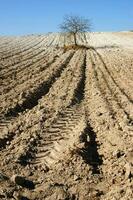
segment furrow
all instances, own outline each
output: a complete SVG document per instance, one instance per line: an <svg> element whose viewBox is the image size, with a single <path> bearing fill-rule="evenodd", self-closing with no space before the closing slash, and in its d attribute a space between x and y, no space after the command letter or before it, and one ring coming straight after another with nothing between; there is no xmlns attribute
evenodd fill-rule
<svg viewBox="0 0 133 200"><path fill-rule="evenodd" d="M102 94L105 99L112 114L112 115L115 119L119 128L121 128L123 130L127 131L131 129L131 126L128 126L128 123L130 123L129 118L129 117L126 111L125 112L121 105L117 99L115 95L112 91L112 85L109 85L109 83L106 78L99 65L98 63L98 66L96 61L95 63L95 57L93 58L93 56L95 54L91 54L91 55L93 59L94 64L95 77L96 77Z"/></svg>
<svg viewBox="0 0 133 200"><path fill-rule="evenodd" d="M25 60L25 62L30 59L32 59L36 56L47 49L45 48L47 47L43 46L44 41L45 42L44 38L39 44L34 47L28 50L30 51L26 52L24 53L26 54L21 53L21 55L16 56L18 57L13 56L10 58L5 59L0 61L1 63L4 67L2 70L3 74L5 73L5 75L8 71L8 74L11 70L16 69L16 68L20 62L20 60L22 64Z"/></svg>
<svg viewBox="0 0 133 200"><path fill-rule="evenodd" d="M107 94L108 102L109 100L111 104L112 102L112 107L114 110L116 117L119 122L120 125L125 129L124 127L129 125L129 127L131 123L132 125L132 110L133 106L132 104L125 95L124 96L122 92L121 94L121 90L116 83L108 70L106 65L104 65L102 61L101 65L97 60L97 67L96 65L97 71L97 72L101 78L99 78L99 82L100 81L104 80L103 81L101 84L102 88L103 87L102 91L103 89L104 94ZM106 69L101 69L104 67ZM107 85L106 86L106 87L103 86ZM130 126L129 129L131 128Z"/></svg>
<svg viewBox="0 0 133 200"><path fill-rule="evenodd" d="M126 152L128 152L132 145L131 139L132 135L132 131L127 130L125 126L120 123L124 123L123 112L118 106L116 101L112 95L110 91L114 85L113 84L108 86L110 80L108 76L104 76L106 75L99 70L102 68L100 61L99 63L92 53L88 51L87 56L86 76L85 93L85 104L86 118L89 125L88 130L84 131L89 135L89 140L85 142L85 146L80 153L83 158L85 162L91 165L93 169L93 173L99 174L102 172L99 180L96 184L100 189L103 184L105 188L105 181L110 185L114 188L118 186L118 184L121 185L125 182L125 177L123 173L124 166L127 161L126 158ZM90 126L92 127L91 129L92 131L90 133Z"/></svg>
<svg viewBox="0 0 133 200"><path fill-rule="evenodd" d="M6 65L5 67L1 72L1 73L3 77L3 79L6 79L9 75L9 78L14 71L16 74L20 72L26 68L28 69L30 65L31 64L35 62L36 61L40 61L43 57L43 55L45 59L45 54L47 55L46 47L44 48L39 51L37 51L37 52L34 56L34 54L29 57L27 54L26 59L23 60L20 55L18 62L16 63L11 64L10 60L8 60L10 61L6 60L7 63L10 63L10 67L9 69Z"/></svg>
<svg viewBox="0 0 133 200"><path fill-rule="evenodd" d="M35 107L35 112L34 112L28 116L27 112L28 121L26 120L22 123L25 123L25 128L24 132L19 137L14 138L14 142L15 140L19 141L20 146L22 146L23 151L20 156L18 154L18 158L15 160L19 160L19 158L22 158L22 155L29 151L30 143L26 138L25 143L21 143L21 138L27 133L24 133L25 132L29 132L30 131L33 135L34 131L35 121L37 121L36 123L40 124L39 128L38 126L38 131L40 135L41 138L43 134L41 130L46 129L46 127L51 127L51 123L54 123L59 114L60 115L63 116L63 110L66 110L67 115L58 120L58 124L56 128L53 126L54 130L49 130L55 132L57 127L57 133L59 127L66 126L68 122L71 118L75 121L79 115L78 113L74 113L74 117L71 112L71 108L65 109L70 106L75 94L75 91L78 86L83 74L82 73L85 55L82 51L78 51L80 52L75 53L69 64L65 70L62 73L60 77L52 86L49 91L49 92L46 97L44 97L40 100L39 105L38 107ZM72 131L73 126L76 125L76 120L73 125L73 122L68 128ZM41 111L36 113L36 109L40 108L41 107L43 109L39 110ZM23 122L23 115L21 120L21 118L20 117L19 121ZM12 144L9 148L13 147L15 143L12 143ZM67 128L66 131L64 128L64 132L67 132ZM25 114L25 119L27 119L26 116ZM17 127L16 130L18 130ZM75 74L74 76L72 75Z"/></svg>
<svg viewBox="0 0 133 200"><path fill-rule="evenodd" d="M9 49L9 51L5 48L4 47L5 53L6 54L2 56L2 55L0 56L2 60L4 59L8 59L15 55L15 56L18 55L19 55L23 52L25 52L29 50L37 45L42 42L42 39L38 41L37 39L34 44L34 42L33 42L34 40L33 41L31 36L30 41L28 45L28 42L25 42L24 45L22 45L18 43L19 44L15 43L15 44L17 47L16 49L12 47L12 46L11 44L11 49ZM3 50L2 54L4 52Z"/></svg>
<svg viewBox="0 0 133 200"><path fill-rule="evenodd" d="M17 85L19 89L19 85L24 83L25 84L30 78L30 80L37 77L38 76L43 73L46 68L55 61L58 56L58 52L54 53L50 52L45 52L47 53L39 58L35 59L35 61L30 62L30 60L23 66L23 69L19 69L19 66L18 68L19 70L14 72L13 74L12 72L10 77L7 77L7 80L3 80L3 84L2 91L1 89L2 94L8 95L8 93L11 89L14 93L14 90L17 90ZM11 96L10 93L9 95Z"/></svg>
<svg viewBox="0 0 133 200"><path fill-rule="evenodd" d="M86 148L88 149L82 149L85 151L81 152L81 154L86 161L90 164L91 164L91 158L88 156L91 155L91 151L94 150L92 153L93 156L92 161L98 161L96 165L92 166L94 170L97 173L95 170L97 170L97 166L100 164L100 168L98 169L103 171L104 166L101 165L108 157L112 156L112 152L114 152L114 148L118 149L124 147L125 137L127 137L127 132L123 131L116 116L115 117L114 108L110 104L111 98L109 102L108 95L104 92L107 92L105 88L103 93L103 89L102 85L105 84L102 80L102 76L99 74L97 69L95 69L96 67L93 55L88 51L87 55L86 74L85 95L85 107L86 119L88 124L88 128L85 132L89 135L89 139L88 143L86 140ZM103 158L101 158L97 155L103 155ZM91 137L93 143L91 148ZM106 171L103 172L105 172L104 176L106 176ZM100 158L100 160L99 161L96 159ZM90 126L92 131L90 131Z"/></svg>
<svg viewBox="0 0 133 200"><path fill-rule="evenodd" d="M34 106L35 108L38 103L38 100L47 93L48 93L49 89L51 86L61 74L64 69L69 62L73 55L73 52L69 52L64 55L62 59L55 63L51 66L51 74L48 69L48 76L45 76L45 80L44 84L40 85L40 87L36 88L39 90L35 90L35 93L32 93L32 96L28 97L21 106L15 107L7 112L5 116L3 116L3 118L4 124L10 116L11 121L8 123L9 126L11 122L20 112L26 111L27 107L29 109L33 109ZM5 127L0 125L2 127L1 134L1 140L6 141L6 142L14 139L15 135L18 137L17 135L23 131L21 130L23 126L18 123L18 121L21 122L21 117L23 118L23 113L22 116L21 115L19 120L19 117L15 118L13 127L12 125L11 128L12 129L7 129L7 133L5 135L4 131ZM4 148L6 147L6 143L3 143L2 148ZM59 65L57 68L57 63L59 63ZM31 117L32 121L33 121L34 117L33 120ZM56 69L55 67L56 65ZM17 122L17 126L16 124Z"/></svg>
<svg viewBox="0 0 133 200"><path fill-rule="evenodd" d="M130 100L130 98L121 88L117 83L112 75L112 74L109 70L107 66L103 60L103 59L100 54L95 51L96 55L97 63L99 63L99 67L101 71L102 72L104 77L105 77L107 83L107 78L108 80L108 84L112 91L112 93L115 97L116 100L120 106L121 107L122 107L125 113L127 113L129 120L132 120L133 116L132 109L133 111L133 102L131 98ZM102 62L102 63L100 66L100 62Z"/></svg>
<svg viewBox="0 0 133 200"><path fill-rule="evenodd" d="M46 71L39 76L41 77L38 77L32 81L26 84L24 88L23 86L23 91L26 92L27 90L28 94L26 95L22 95L21 99L19 99L19 92L15 94L18 96L16 99L18 100L16 102L12 102L8 104L8 108L6 108L5 116L15 116L19 113L22 112L27 109L31 109L32 108L38 104L38 100L43 96L49 91L49 89L53 83L59 77L61 73L64 69L70 60L73 54L71 51L71 53L67 53L60 58L55 62L49 66L49 68L45 70ZM8 97L8 101L10 102L10 100ZM30 92L29 90L30 87Z"/></svg>

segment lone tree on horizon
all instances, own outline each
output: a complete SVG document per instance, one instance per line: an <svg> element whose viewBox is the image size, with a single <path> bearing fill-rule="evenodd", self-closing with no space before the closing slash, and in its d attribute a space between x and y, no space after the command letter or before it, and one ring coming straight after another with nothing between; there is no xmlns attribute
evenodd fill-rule
<svg viewBox="0 0 133 200"><path fill-rule="evenodd" d="M91 30L91 25L90 20L84 18L77 15L66 15L64 18L64 20L60 26L61 31L70 34L68 35L72 35L74 39L74 45L77 46L78 46L77 41L77 34L80 33L86 34L84 33Z"/></svg>

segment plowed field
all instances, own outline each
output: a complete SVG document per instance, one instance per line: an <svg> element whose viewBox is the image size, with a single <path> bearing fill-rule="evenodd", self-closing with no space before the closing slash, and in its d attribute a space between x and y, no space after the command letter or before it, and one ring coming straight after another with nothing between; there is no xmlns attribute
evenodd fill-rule
<svg viewBox="0 0 133 200"><path fill-rule="evenodd" d="M37 35L14 37L1 36L0 39L0 199L3 200L44 200L129 200L133 199L133 33L130 32L104 33L87 33L83 36L78 34L78 44L87 47L67 50L63 47L74 43L73 40L57 33L58 34Z"/></svg>

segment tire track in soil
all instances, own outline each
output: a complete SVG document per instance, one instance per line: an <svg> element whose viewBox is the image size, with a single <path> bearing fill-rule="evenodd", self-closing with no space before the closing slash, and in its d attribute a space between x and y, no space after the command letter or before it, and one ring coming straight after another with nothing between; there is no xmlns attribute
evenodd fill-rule
<svg viewBox="0 0 133 200"><path fill-rule="evenodd" d="M77 146L82 142L84 142L84 148L80 149L79 154L87 164L89 164L92 168L92 174L102 174L99 167L102 163L101 157L98 153L97 148L98 148L98 144L96 140L96 135L92 128L87 124L84 103L84 95L86 72L86 57L85 55L84 64L82 70L82 76L77 87L74 91L74 95L70 105L62 112L60 112L57 118L50 126L43 130L41 136L42 137L38 136L30 142L30 147L26 153L27 154L22 154L19 158L19 164L24 165L28 164L33 166L37 169L42 169L47 171L48 169L53 167L58 161L63 160L65 156L75 149L80 147ZM37 145L37 150L32 148ZM88 138L89 136L89 142ZM39 142L36 141L39 140Z"/></svg>
<svg viewBox="0 0 133 200"><path fill-rule="evenodd" d="M66 83L66 84L68 88L68 89L67 89L65 85L64 89L67 90L68 90L72 82L80 80L79 82L81 82L80 74L79 73L82 69L82 67L80 67L80 69L76 69L76 62L74 62L75 67L75 73L76 73L78 74L74 77L72 76L73 72L71 75L71 65L67 68L69 69L64 70L66 71L64 75L62 73L62 77L66 78L64 77L66 77L66 74L68 77ZM24 158L24 157L27 158L26 154L30 155L29 154L30 151L29 150L31 145L29 141L28 147L27 145L26 149L24 146L23 148L27 150L22 151L20 154L19 158ZM70 104L68 103L72 101L68 100L67 99L70 99L72 95L73 96L71 93L71 89L74 93L75 89L73 88L72 90L70 87L70 92L68 91L68 95L70 97L65 97L67 92L67 91L61 95L62 97L62 95L66 98L66 102L66 106ZM52 91L51 89L51 92L53 91L53 94L51 93L51 95L49 95L50 99L52 94L53 96L57 87L59 87L59 90L61 89L61 90L60 92L57 89L57 95L62 91L61 87L60 89L60 84L62 83L64 83L65 84L63 80L64 80L63 78L61 82L59 85L59 82L57 81L58 82L53 89ZM70 81L70 80L68 73L69 74L73 77L73 80ZM25 163L24 159L22 159L24 161L22 162ZM68 79L70 82L68 84ZM75 58L77 57L75 54ZM60 106L59 109L57 110L60 110ZM72 83L73 87L75 84L73 85ZM61 98L60 96L59 100ZM76 79L74 78L77 77ZM22 160L20 159L17 160ZM71 63L72 65L72 62ZM77 63L78 65L78 62ZM77 70L77 73L76 71ZM70 96L69 94L70 93ZM43 134L44 136L44 133Z"/></svg>
<svg viewBox="0 0 133 200"><path fill-rule="evenodd" d="M50 127L46 129L43 133L45 137L41 138L41 142L37 149L37 153L35 159L35 163L32 164L37 165L41 165L42 168L48 168L52 167L52 165L62 159L71 151L78 145L79 141L79 137L82 133L84 130L86 126L85 116L83 107L81 105L77 105L66 109L65 111L60 114L56 122L52 124L51 125Z"/></svg>
<svg viewBox="0 0 133 200"><path fill-rule="evenodd" d="M73 98L72 102L68 108L64 112L60 114L57 120L46 130L43 138L41 138L41 142L38 146L38 150L36 153L36 157L35 162L31 161L36 170L41 170L47 171L52 168L54 168L54 164L57 163L64 158L67 159L67 154L72 151L76 149L79 155L81 156L85 163L91 166L92 175L91 180L93 182L92 186L92 193L96 190L97 186L100 182L104 183L101 165L103 164L102 156L98 153L99 144L97 140L96 134L93 130L89 123L86 113L86 108L84 105L85 98L84 93L85 93L86 71L86 58L85 58L83 71L82 78L75 91L75 94ZM97 189L99 196L103 194L103 190L102 192L101 189ZM84 143L84 147L81 148L80 143ZM72 148L71 143L73 146L74 141L74 148ZM93 195L90 191L90 195L94 196ZM75 134L76 137L74 137L74 132ZM68 182L69 184L69 179Z"/></svg>
<svg viewBox="0 0 133 200"><path fill-rule="evenodd" d="M100 156L97 149L98 149L98 143L96 140L96 135L92 128L87 122L86 117L84 105L84 91L85 87L86 59L86 55L84 61L84 66L82 70L82 77L75 91L75 93L72 102L68 108L63 112L59 114L58 118L43 132L40 142L38 145L36 152L35 162L32 162L32 164L47 170L48 168L52 166L61 159L66 156L68 152L74 148L75 148L77 142L77 149L79 143L84 142L84 147L79 151L79 155L82 156L83 160L92 167L92 174L100 174L100 179L101 177L101 172L99 166L102 165L102 156ZM23 161L23 158L19 159ZM86 139L89 138L89 141ZM34 157L31 156L30 158Z"/></svg>
<svg viewBox="0 0 133 200"><path fill-rule="evenodd" d="M10 123L15 123L15 120L19 114L24 112L27 109L31 110L33 108L38 104L39 99L40 99L48 93L51 86L53 85L57 78L59 78L62 72L66 67L70 61L74 54L74 51L72 54L71 52L65 61L64 64L61 65L57 71L56 69L56 73L53 74L48 80L43 83L36 89L34 93L33 93L27 98L26 99L21 106L18 105L12 109L7 112L4 116L2 115L1 114L1 119L2 121L0 122L1 136L0 138L1 148L5 148L8 142L9 143L12 139L13 141L14 136L14 132L11 131L9 134L8 127L12 124ZM10 118L10 122L9 120Z"/></svg>
<svg viewBox="0 0 133 200"><path fill-rule="evenodd" d="M35 157L35 162L33 162L33 165L38 166L44 168L44 169L51 168L53 164L57 163L60 159L61 160L74 149L77 148L79 143L80 143L79 139L83 132L86 127L86 121L85 116L84 109L85 108L80 105L75 105L75 106L67 108L66 110L59 115L57 120L48 128L43 132L43 133L45 137L40 139L42 140L41 141L37 148L37 153Z"/></svg>
<svg viewBox="0 0 133 200"><path fill-rule="evenodd" d="M123 130L124 126L124 125L121 124L121 120L119 120L120 116L121 116L123 122L124 116L126 117L125 122L127 118L129 124L132 124L132 119L129 114L124 108L121 104L120 99L116 96L118 95L114 93L110 85L109 84L109 78L108 81L105 75L101 69L101 68L94 64L97 59L100 59L100 60L103 65L102 65L105 69L106 70L107 68L107 72L109 75L113 81L113 83L115 83L113 78L114 77L110 76L110 72L108 73L108 70L106 65L105 64L103 60L101 60L101 57L99 58L99 55L95 54L92 51L95 61L93 61L94 71L95 69L95 74L99 83L100 86L101 84L101 93L102 93L104 98L105 98L108 105L113 114L113 115L118 123L118 126L122 128ZM107 89L110 94L110 97L106 95L105 91L106 91ZM103 78L103 80L105 84L105 85L101 82L100 84L101 79L102 80ZM102 89L102 87L103 87L106 86L106 89ZM121 113L119 117L118 110ZM117 87L119 86L115 84L113 85ZM101 73L101 78L97 78L100 76ZM119 87L118 90L120 91L122 90L119 90ZM112 98L112 100L109 99ZM115 103L112 103L113 102Z"/></svg>
<svg viewBox="0 0 133 200"><path fill-rule="evenodd" d="M69 98L71 98L71 92L69 89L69 84L73 83L74 84L70 87L76 86L76 87L75 90L73 87L72 91L74 92L71 102L69 99L68 104L66 100L66 104L67 108L63 111L65 112L61 112L59 107L59 115L57 112L57 117L51 122L50 123L47 128L44 128L44 130L41 134L41 138L39 138L41 147L39 149L39 145L37 145L37 149L34 153L32 148L30 148L32 146L29 142L29 149L28 147L26 151L22 153L21 151L21 154L17 160L19 160L21 164L26 164L29 153L30 155L35 154L35 152L38 152L37 155L39 155L39 152L43 150L43 146L45 151L47 151L47 155L46 152L44 154L44 159L46 154L46 156L53 154L54 150L54 147L59 155L60 153L61 149L65 148L67 152L67 150L70 145L71 149L72 147L76 141L79 137L80 134L84 128L86 123L85 120L85 115L83 112L83 104L81 107L81 103L83 99L81 96L83 97L83 94L84 90L80 88L82 82L83 84L85 80L82 79L86 76L84 76L84 71L85 73L84 66L85 60L86 58L84 56L84 60L81 66L77 66L81 68L82 77L79 77L80 75L75 79L68 84L67 80L68 90L68 94ZM79 69L76 69L76 62L75 64L74 62L75 68L75 73L79 73ZM60 157L60 155L55 158L57 162ZM70 72L69 69L66 72L71 74L71 70ZM57 145L59 148L59 153L57 150ZM76 85L74 83L73 81L74 81L77 81ZM60 143L59 143L55 141L60 140ZM52 153L50 152L52 148L53 149ZM33 155L29 158L34 157ZM51 145L53 147L51 148L50 147ZM69 140L69 136L70 134L70 138ZM35 139L38 140L38 138Z"/></svg>
<svg viewBox="0 0 133 200"><path fill-rule="evenodd" d="M102 165L102 156L100 156L98 152L98 148L99 144L96 140L96 134L87 122L86 117L84 105L84 98L85 78L86 56L84 62L84 66L82 69L82 77L75 91L73 99L71 104L66 108L64 112L60 112L57 118L42 132L41 137L36 137L35 141L39 140L39 142L32 143L34 142L29 143L29 147L26 151L22 152L17 160L21 165L27 165L28 163L39 169L47 170L52 167L56 163L64 158L71 151L76 148L79 149L78 145L82 142L84 142L84 147L79 150L79 154L83 159L86 163L92 167L92 175L98 174L99 180L101 180L102 174L101 170L100 165ZM34 148L35 144L37 147L37 149ZM89 141L86 139L89 138Z"/></svg>

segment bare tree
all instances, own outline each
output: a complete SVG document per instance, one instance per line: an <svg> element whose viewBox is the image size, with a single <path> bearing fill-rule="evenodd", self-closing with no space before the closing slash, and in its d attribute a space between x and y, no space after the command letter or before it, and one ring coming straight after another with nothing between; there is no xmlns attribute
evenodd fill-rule
<svg viewBox="0 0 133 200"><path fill-rule="evenodd" d="M75 15L68 15L64 17L64 20L60 26L61 31L67 33L71 35L73 35L75 47L76 46L78 45L77 42L77 34L79 33L83 33L84 35L86 31L90 31L91 29L91 24L89 20L79 16Z"/></svg>

